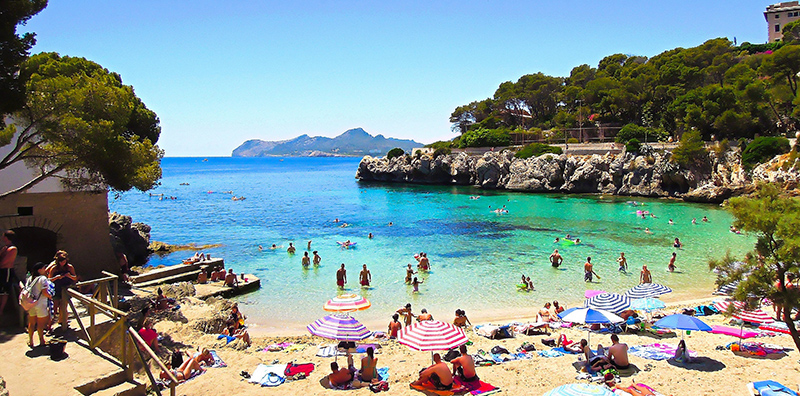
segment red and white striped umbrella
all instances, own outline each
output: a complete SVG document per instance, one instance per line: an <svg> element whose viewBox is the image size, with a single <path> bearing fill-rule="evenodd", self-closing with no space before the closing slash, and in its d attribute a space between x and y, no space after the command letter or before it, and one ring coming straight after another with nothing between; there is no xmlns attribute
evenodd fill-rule
<svg viewBox="0 0 800 396"><path fill-rule="evenodd" d="M323 307L324 311L337 312L349 312L363 310L371 307L371 303L364 297L354 294L344 294L328 300Z"/></svg>
<svg viewBox="0 0 800 396"><path fill-rule="evenodd" d="M458 328L451 324L438 321L431 321L425 320L403 328L398 335L398 342L415 350L422 351L429 351L446 350L460 346L468 342L468 338L462 329Z"/></svg>
<svg viewBox="0 0 800 396"><path fill-rule="evenodd" d="M734 310L736 311L744 309L745 305L745 303L744 302L736 301L722 301L718 302L715 302L713 305L716 309L723 313L727 311L729 306L732 305L734 306Z"/></svg>
<svg viewBox="0 0 800 396"><path fill-rule="evenodd" d="M734 309L732 316L746 322L760 324L766 324L773 323L774 319L768 314L761 309L751 310L745 310L745 304L742 302L733 302ZM725 301L723 302L715 303L714 306L719 310L725 312L731 304L731 302Z"/></svg>

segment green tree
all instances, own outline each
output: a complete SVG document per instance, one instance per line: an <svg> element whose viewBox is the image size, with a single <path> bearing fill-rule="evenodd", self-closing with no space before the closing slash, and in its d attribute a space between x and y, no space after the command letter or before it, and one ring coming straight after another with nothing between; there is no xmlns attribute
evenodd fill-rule
<svg viewBox="0 0 800 396"><path fill-rule="evenodd" d="M800 227L800 203L798 199L786 196L778 186L766 184L759 187L754 198L738 197L730 199L728 207L736 219L733 225L743 231L755 234L757 238L754 250L746 255L743 265L734 264L731 257L710 261L708 266L720 273L719 284L740 281L732 297L738 300L753 303L765 298L782 307L784 315L780 318L786 323L796 347L800 350L800 337L790 314L794 308L800 308L800 289L787 287L787 275L797 276L800 271L800 236L797 232Z"/></svg>
<svg viewBox="0 0 800 396"><path fill-rule="evenodd" d="M20 64L28 57L29 51L36 42L34 33L26 33L21 36L17 34L17 27L25 24L33 16L37 14L47 6L47 0L3 0L0 10L0 129L4 128L3 115L8 114L21 109L24 104L25 96L24 81L20 79L18 73ZM9 138L8 131L4 134L0 130L0 145L3 141L3 137Z"/></svg>
<svg viewBox="0 0 800 396"><path fill-rule="evenodd" d="M402 156L405 154L404 150L400 148L393 148L387 152L386 158L389 159Z"/></svg>
<svg viewBox="0 0 800 396"><path fill-rule="evenodd" d="M683 134L677 147L673 150L671 160L685 167L692 167L703 168L707 163L708 157L708 153L704 146L704 143L700 134L698 131L688 131Z"/></svg>
<svg viewBox="0 0 800 396"><path fill-rule="evenodd" d="M164 153L155 145L160 135L159 119L134 93L133 88L123 84L120 76L85 58L62 57L56 53L42 53L31 57L21 65L21 76L26 82L27 99L22 109L14 114L12 129L19 132L5 145L11 145L11 150L0 162L0 171L16 163L24 162L30 168L38 170L38 175L17 189L3 193L0 197L25 191L48 177L60 178L66 187L73 189L91 189L107 187L117 191L126 191L133 188L144 191L156 186L161 176L160 160Z"/></svg>
<svg viewBox="0 0 800 396"><path fill-rule="evenodd" d="M789 140L783 137L758 137L748 144L742 152L742 163L745 169L751 169L758 164L771 159L777 155L788 153L791 149Z"/></svg>
<svg viewBox="0 0 800 396"><path fill-rule="evenodd" d="M800 20L796 20L787 24L783 26L782 31L783 38L782 41L787 44L800 44Z"/></svg>

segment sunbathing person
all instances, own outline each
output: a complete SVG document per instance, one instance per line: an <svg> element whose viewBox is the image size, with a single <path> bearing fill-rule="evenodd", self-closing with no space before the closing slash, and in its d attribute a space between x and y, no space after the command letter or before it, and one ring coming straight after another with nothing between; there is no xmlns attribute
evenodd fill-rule
<svg viewBox="0 0 800 396"><path fill-rule="evenodd" d="M237 339L241 339L247 346L251 345L251 342L249 334L245 328L238 328L238 329L233 326L229 326L223 330L222 334L226 336L233 337Z"/></svg>
<svg viewBox="0 0 800 396"><path fill-rule="evenodd" d="M411 384L414 385L421 385L429 380L433 384L436 389L443 390L448 390L452 389L453 383L453 376L446 363L442 362L440 354L437 353L433 355L434 364L423 370L420 373L419 379Z"/></svg>
<svg viewBox="0 0 800 396"><path fill-rule="evenodd" d="M586 365L587 371L594 372L609 368L613 367L609 364L608 360L604 354L602 345L598 345L598 352L596 355L590 348L586 339L581 339L580 344L581 348L585 356L586 360Z"/></svg>
<svg viewBox="0 0 800 396"><path fill-rule="evenodd" d="M615 388L623 391L632 395L639 396L655 396L655 394L648 388L638 384L633 384L628 387L624 387L618 384Z"/></svg>
<svg viewBox="0 0 800 396"><path fill-rule="evenodd" d="M229 269L229 270L227 274L224 279L224 285L226 286L233 287L237 287L238 285L238 279L235 273L233 273L233 269Z"/></svg>
<svg viewBox="0 0 800 396"><path fill-rule="evenodd" d="M366 356L361 359L361 368L359 377L361 381L369 383L374 382L380 381L376 370L378 358L374 357L374 347L368 347L366 351Z"/></svg>
<svg viewBox="0 0 800 396"><path fill-rule="evenodd" d="M628 357L628 348L627 344L619 342L619 338L616 334L611 335L612 346L608 347L607 356L608 360L613 366L619 370L623 370L629 368L630 364Z"/></svg>
<svg viewBox="0 0 800 396"><path fill-rule="evenodd" d="M183 382L192 377L194 372L198 372L201 373L205 371L194 359L186 359L178 369L172 369L170 364L167 362L167 367L172 373L178 381L179 383ZM170 379L167 372L162 371L160 374L160 378L163 380L168 380Z"/></svg>
<svg viewBox="0 0 800 396"><path fill-rule="evenodd" d="M458 376L463 382L470 382L479 380L475 368L474 360L471 355L468 354L466 345L461 345L459 348L461 355L451 361L453 368L453 376Z"/></svg>
<svg viewBox="0 0 800 396"><path fill-rule="evenodd" d="M214 360L213 356L207 348L203 348L200 352L198 352L191 356L192 360L193 360L200 366L204 366L209 367L214 364Z"/></svg>
<svg viewBox="0 0 800 396"><path fill-rule="evenodd" d="M454 312L456 316L452 324L458 327L466 328L468 325L471 326L471 323L467 317L464 310L458 309Z"/></svg>
<svg viewBox="0 0 800 396"><path fill-rule="evenodd" d="M334 362L331 363L331 373L328 377L330 387L334 389L342 390L361 387L362 383L355 378L355 374L356 370L354 366L352 355L347 351L347 356L348 368L339 368L338 363Z"/></svg>
<svg viewBox="0 0 800 396"><path fill-rule="evenodd" d="M552 321L550 311L551 304L548 301L544 306L538 313L541 318L542 323L543 322L550 322Z"/></svg>
<svg viewBox="0 0 800 396"><path fill-rule="evenodd" d="M563 347L566 351L574 353L580 353L584 352L584 349L580 343L572 341L567 338L565 334L561 334L558 338L557 346Z"/></svg>

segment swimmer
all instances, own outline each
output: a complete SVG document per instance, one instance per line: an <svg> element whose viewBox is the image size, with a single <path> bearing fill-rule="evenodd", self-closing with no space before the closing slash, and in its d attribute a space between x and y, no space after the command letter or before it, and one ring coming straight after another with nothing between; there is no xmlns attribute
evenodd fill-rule
<svg viewBox="0 0 800 396"><path fill-rule="evenodd" d="M692 218L691 224L692 223L694 225L698 224L697 223L696 218Z"/></svg>
<svg viewBox="0 0 800 396"><path fill-rule="evenodd" d="M682 248L682 243L678 240L680 239L676 237L674 240L673 247L676 248Z"/></svg>
<svg viewBox="0 0 800 396"><path fill-rule="evenodd" d="M646 227L644 232L647 234L653 234L648 227Z"/></svg>
<svg viewBox="0 0 800 396"><path fill-rule="evenodd" d="M274 244L269 248L272 250L274 250L278 248L279 247L275 244Z"/></svg>
<svg viewBox="0 0 800 396"><path fill-rule="evenodd" d="M302 258L301 262L303 267L307 268L310 264L310 258L308 254L308 252L304 252L304 256Z"/></svg>
<svg viewBox="0 0 800 396"><path fill-rule="evenodd" d="M389 222L388 225L389 226L393 226L394 225L393 222Z"/></svg>
<svg viewBox="0 0 800 396"><path fill-rule="evenodd" d="M621 272L626 273L628 268L627 260L625 256L624 257L624 252L620 252L620 256L617 260L619 264L619 272Z"/></svg>
<svg viewBox="0 0 800 396"><path fill-rule="evenodd" d="M553 243L558 243L560 242L560 238L558 237L556 237Z"/></svg>
<svg viewBox="0 0 800 396"><path fill-rule="evenodd" d="M566 234L565 239L567 240L571 240L571 236L570 234Z"/></svg>
<svg viewBox="0 0 800 396"><path fill-rule="evenodd" d="M337 218L335 218L334 223L339 223L339 219Z"/></svg>
<svg viewBox="0 0 800 396"><path fill-rule="evenodd" d="M348 223L344 223L339 227L341 228L345 228L349 226L349 224Z"/></svg>
<svg viewBox="0 0 800 396"><path fill-rule="evenodd" d="M671 225L675 224L674 223L672 219L669 219L669 220L668 224Z"/></svg>
<svg viewBox="0 0 800 396"><path fill-rule="evenodd" d="M294 254L296 250L296 249L290 241L289 246L287 250L287 253L292 254Z"/></svg>
<svg viewBox="0 0 800 396"><path fill-rule="evenodd" d="M580 238L576 238L574 241L575 244L579 244L581 242Z"/></svg>
<svg viewBox="0 0 800 396"><path fill-rule="evenodd" d="M652 218L657 218L657 216L656 215L651 213L650 216Z"/></svg>
<svg viewBox="0 0 800 396"><path fill-rule="evenodd" d="M258 249L259 251L263 251L263 247L262 245L258 245Z"/></svg>
<svg viewBox="0 0 800 396"><path fill-rule="evenodd" d="M556 249L549 257L551 264L554 268L558 268L562 263L563 262L563 258L559 253L557 249Z"/></svg>
<svg viewBox="0 0 800 396"><path fill-rule="evenodd" d="M411 283L413 276L413 275L417 273L412 269L412 265L410 264L408 264L406 277L405 278L405 283Z"/></svg>
<svg viewBox="0 0 800 396"><path fill-rule="evenodd" d="M373 237L374 237L372 233L370 232L368 235L368 239L373 239Z"/></svg>
<svg viewBox="0 0 800 396"><path fill-rule="evenodd" d="M741 234L741 233L735 226L731 225L730 228L730 232L737 234Z"/></svg>
<svg viewBox="0 0 800 396"><path fill-rule="evenodd" d="M676 258L676 254L674 251L668 265L668 271L673 273L676 267L675 264Z"/></svg>
<svg viewBox="0 0 800 396"><path fill-rule="evenodd" d="M707 217L708 216L703 216L702 221L705 222L709 222L709 221Z"/></svg>
<svg viewBox="0 0 800 396"><path fill-rule="evenodd" d="M321 261L321 257L318 255L318 251L314 250L313 253L314 257L313 258L313 265L315 266L319 266Z"/></svg>

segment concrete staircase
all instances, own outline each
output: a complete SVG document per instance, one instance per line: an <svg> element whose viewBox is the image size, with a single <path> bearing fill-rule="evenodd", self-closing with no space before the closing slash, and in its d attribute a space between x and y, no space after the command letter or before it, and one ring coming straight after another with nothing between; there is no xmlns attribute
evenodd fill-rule
<svg viewBox="0 0 800 396"><path fill-rule="evenodd" d="M207 273L212 270L217 270L224 267L224 261L220 258L215 258L210 260L206 260L190 264L177 264L162 268L152 270L143 274L131 277L131 283L137 287L144 288L166 283L174 283L184 281L191 281L196 280L201 271L206 271Z"/></svg>
<svg viewBox="0 0 800 396"><path fill-rule="evenodd" d="M128 382L124 370L120 370L110 374L93 380L82 385L75 387L75 396L81 395L86 396L90 395L95 396L144 396L146 393L146 388L144 384L139 383L134 380Z"/></svg>

